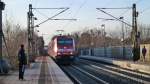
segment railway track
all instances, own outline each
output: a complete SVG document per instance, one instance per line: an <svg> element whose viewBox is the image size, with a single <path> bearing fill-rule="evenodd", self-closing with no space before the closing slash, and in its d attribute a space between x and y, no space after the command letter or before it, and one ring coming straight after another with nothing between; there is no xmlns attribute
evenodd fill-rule
<svg viewBox="0 0 150 84"><path fill-rule="evenodd" d="M99 72L101 71L102 72L108 73L112 75L112 76L116 76L117 79L118 77L121 81L125 81L123 80L127 81L127 83L144 84L142 83L146 84L150 84L150 75L141 73L140 72L136 72L129 70L120 68L120 67L115 66L111 65L107 65L103 64L90 61L86 61L84 60L84 62L83 61L83 60L79 62L81 62L87 64L85 65L89 65L88 66L93 68Z"/></svg>
<svg viewBox="0 0 150 84"><path fill-rule="evenodd" d="M66 74L72 79L75 84L110 84L108 83L105 81L104 81L97 77L82 69L75 65L71 65L69 66L61 67Z"/></svg>
<svg viewBox="0 0 150 84"><path fill-rule="evenodd" d="M102 67L107 69L121 74L125 74L132 77L136 77L136 78L148 81L150 81L150 74L145 73L141 72L138 72L136 71L123 68L111 65L107 65L95 62L87 60L81 60L83 61L89 62L92 64L89 66L98 67ZM85 63L86 62L84 62L84 63Z"/></svg>
<svg viewBox="0 0 150 84"><path fill-rule="evenodd" d="M141 73L132 71L133 70L124 69L116 66L100 63L95 62L87 60L80 59L79 61L74 64L73 64L69 66L61 66L61 67L66 74L67 72L67 74L75 83L76 84L76 83L81 84L150 84L150 75L148 74Z"/></svg>

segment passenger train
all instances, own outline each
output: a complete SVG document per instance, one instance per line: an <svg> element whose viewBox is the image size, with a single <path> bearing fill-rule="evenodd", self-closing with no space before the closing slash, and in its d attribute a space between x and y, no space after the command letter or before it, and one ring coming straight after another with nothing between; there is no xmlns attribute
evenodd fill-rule
<svg viewBox="0 0 150 84"><path fill-rule="evenodd" d="M75 46L75 42L73 38L69 36L63 35L57 35L59 36L54 36L48 46L48 54L53 58L57 61L55 62L62 63L71 63L74 59L76 55Z"/></svg>

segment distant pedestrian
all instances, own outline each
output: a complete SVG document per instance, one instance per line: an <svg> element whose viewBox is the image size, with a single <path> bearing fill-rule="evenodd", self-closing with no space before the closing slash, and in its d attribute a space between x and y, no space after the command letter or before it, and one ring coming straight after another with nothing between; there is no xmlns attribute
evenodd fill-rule
<svg viewBox="0 0 150 84"><path fill-rule="evenodd" d="M142 53L144 61L145 61L145 58L147 50L146 51L145 45L142 49Z"/></svg>
<svg viewBox="0 0 150 84"><path fill-rule="evenodd" d="M19 80L24 80L24 76L25 66L27 63L26 57L25 54L24 45L22 44L20 49L18 53L19 67Z"/></svg>

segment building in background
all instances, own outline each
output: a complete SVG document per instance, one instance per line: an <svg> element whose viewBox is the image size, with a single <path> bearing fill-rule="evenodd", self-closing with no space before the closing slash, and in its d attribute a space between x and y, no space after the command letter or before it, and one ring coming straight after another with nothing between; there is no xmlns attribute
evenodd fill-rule
<svg viewBox="0 0 150 84"><path fill-rule="evenodd" d="M37 55L41 55L40 56L44 54L44 41L43 36L39 36L41 37L38 37L37 42Z"/></svg>

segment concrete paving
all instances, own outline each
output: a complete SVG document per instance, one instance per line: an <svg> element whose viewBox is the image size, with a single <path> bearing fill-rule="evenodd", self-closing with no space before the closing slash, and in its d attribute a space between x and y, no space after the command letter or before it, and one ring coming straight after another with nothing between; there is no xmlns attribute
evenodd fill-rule
<svg viewBox="0 0 150 84"><path fill-rule="evenodd" d="M7 75L0 76L0 84L73 84L72 82L64 73L52 59L48 57L38 57L36 60L36 62L31 64L30 68L28 68L25 70L25 74L24 76L25 80L19 80L18 77L18 71L13 72Z"/></svg>
<svg viewBox="0 0 150 84"><path fill-rule="evenodd" d="M80 58L90 59L98 61L106 62L107 63L116 65L121 67L130 69L139 71L150 74L150 65L149 64L145 64L140 62L135 62L126 60L122 60L110 58L103 57L89 56L80 56Z"/></svg>

